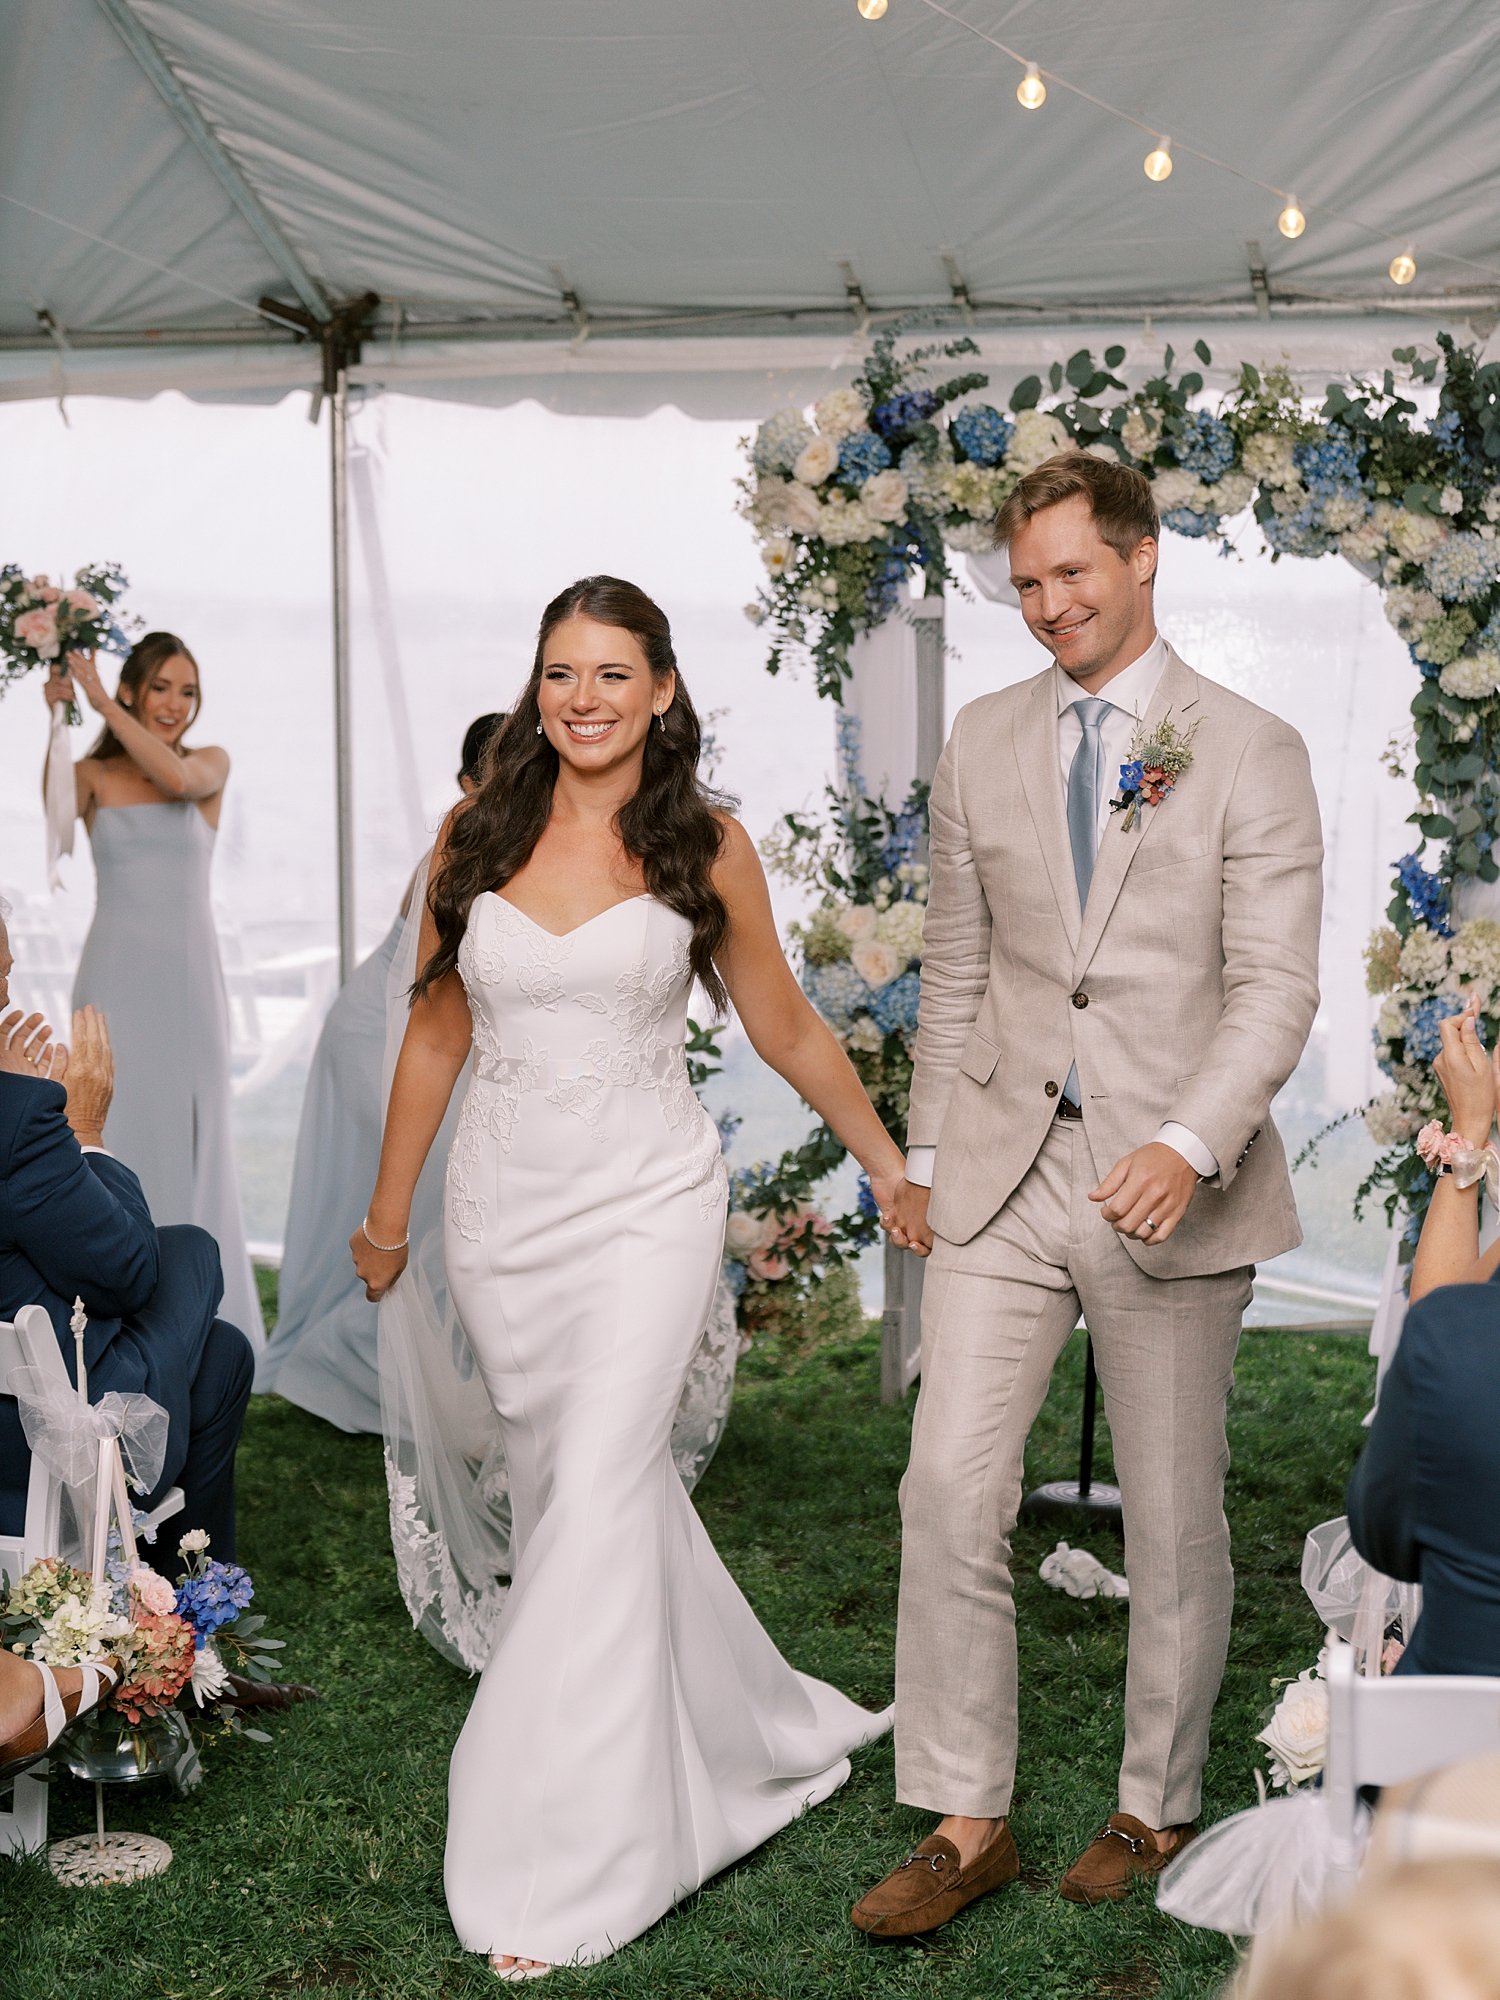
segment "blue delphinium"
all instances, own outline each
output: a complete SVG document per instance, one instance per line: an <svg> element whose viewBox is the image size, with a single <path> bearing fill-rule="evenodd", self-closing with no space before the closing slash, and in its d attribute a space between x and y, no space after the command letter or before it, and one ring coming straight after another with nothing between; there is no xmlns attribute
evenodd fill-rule
<svg viewBox="0 0 1500 2000"><path fill-rule="evenodd" d="M1362 489L1358 451L1350 440L1330 430L1322 438L1297 443L1292 450L1293 462L1311 493L1317 498L1326 499L1345 492L1350 488Z"/></svg>
<svg viewBox="0 0 1500 2000"><path fill-rule="evenodd" d="M915 862L921 837L926 829L926 816L922 807L909 800L896 816L889 835L882 848L882 866L887 874L894 875L899 867Z"/></svg>
<svg viewBox="0 0 1500 2000"><path fill-rule="evenodd" d="M892 464L891 452L883 439L869 431L855 431L845 435L839 443L839 471L845 477L861 483Z"/></svg>
<svg viewBox="0 0 1500 2000"><path fill-rule="evenodd" d="M939 406L937 397L930 390L918 389L900 394L875 407L871 414L871 423L882 436L889 437L912 429L931 418Z"/></svg>
<svg viewBox="0 0 1500 2000"><path fill-rule="evenodd" d="M1446 603L1465 602L1484 595L1495 584L1497 573L1497 545L1473 532L1458 532L1448 535L1427 558L1423 566L1429 588Z"/></svg>
<svg viewBox="0 0 1500 2000"><path fill-rule="evenodd" d="M188 1576L178 1587L175 1607L178 1614L192 1624L200 1644L212 1637L219 1627L236 1619L252 1600L255 1591L248 1574L236 1565L207 1561L200 1574Z"/></svg>
<svg viewBox="0 0 1500 2000"><path fill-rule="evenodd" d="M1207 484L1215 483L1233 465L1235 453L1234 434L1224 421L1205 411L1188 412L1182 420L1182 430L1170 441L1180 466Z"/></svg>
<svg viewBox="0 0 1500 2000"><path fill-rule="evenodd" d="M888 544L865 592L867 613L872 623L879 623L896 609L908 575L908 562L904 549Z"/></svg>
<svg viewBox="0 0 1500 2000"><path fill-rule="evenodd" d="M991 406L980 404L964 408L955 413L950 423L950 432L969 461L990 467L1000 462L1009 446L1014 430L1014 424Z"/></svg>
<svg viewBox="0 0 1500 2000"><path fill-rule="evenodd" d="M920 975L913 971L908 971L875 992L868 1004L868 1011L883 1034L910 1034L916 1030L920 992Z"/></svg>
<svg viewBox="0 0 1500 2000"><path fill-rule="evenodd" d="M1432 995L1420 1002L1410 1015L1406 1031L1406 1046L1409 1059L1424 1063L1431 1063L1441 1051L1439 1022L1461 1012L1466 1004L1457 994L1442 993Z"/></svg>
<svg viewBox="0 0 1500 2000"><path fill-rule="evenodd" d="M721 1149L727 1151L743 1121L740 1115L731 1111L725 1111L714 1119L719 1136Z"/></svg>
<svg viewBox="0 0 1500 2000"><path fill-rule="evenodd" d="M1398 881L1406 893L1415 921L1425 924L1439 935L1447 938L1453 934L1449 918L1449 893L1446 885L1439 876L1423 869L1417 855L1413 853L1402 857L1396 864Z"/></svg>
<svg viewBox="0 0 1500 2000"><path fill-rule="evenodd" d="M1120 774L1121 789L1128 792L1139 790L1144 781L1144 763L1136 758L1122 764Z"/></svg>
<svg viewBox="0 0 1500 2000"><path fill-rule="evenodd" d="M1440 412L1429 421L1427 428L1429 436L1447 448L1456 448L1462 441L1462 418L1458 411L1449 409Z"/></svg>
<svg viewBox="0 0 1500 2000"><path fill-rule="evenodd" d="M879 1210L868 1176L862 1173L859 1178L856 1198L858 1212L867 1219L874 1220L878 1218Z"/></svg>
<svg viewBox="0 0 1500 2000"><path fill-rule="evenodd" d="M1195 538L1205 536L1215 531L1218 523L1216 515L1197 512L1184 506L1165 511L1160 517L1162 526L1174 532Z"/></svg>

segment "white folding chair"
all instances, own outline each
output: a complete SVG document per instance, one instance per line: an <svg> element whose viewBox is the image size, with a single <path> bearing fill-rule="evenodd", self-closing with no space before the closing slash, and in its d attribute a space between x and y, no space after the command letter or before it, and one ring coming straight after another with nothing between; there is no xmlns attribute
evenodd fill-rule
<svg viewBox="0 0 1500 2000"><path fill-rule="evenodd" d="M1370 1678L1356 1673L1350 1647L1332 1647L1328 1663L1329 1731L1324 1787L1335 1841L1329 1881L1331 1902L1350 1891L1358 1874L1361 1858L1358 1793L1364 1786L1386 1786L1424 1775L1465 1758L1500 1748L1500 1678L1456 1675Z"/></svg>
<svg viewBox="0 0 1500 2000"><path fill-rule="evenodd" d="M35 1455L31 1460L25 1518L19 1536L0 1536L0 1578L15 1580L37 1559L62 1554L62 1484ZM13 1323L0 1320L0 1392L7 1393L14 1370L26 1366L68 1384L67 1370L53 1324L43 1307L22 1307ZM28 1851L46 1844L47 1766L43 1764L13 1780L8 1810L0 1789L0 1855L17 1850ZM151 1529L181 1510L185 1502L181 1489L173 1486L145 1519Z"/></svg>

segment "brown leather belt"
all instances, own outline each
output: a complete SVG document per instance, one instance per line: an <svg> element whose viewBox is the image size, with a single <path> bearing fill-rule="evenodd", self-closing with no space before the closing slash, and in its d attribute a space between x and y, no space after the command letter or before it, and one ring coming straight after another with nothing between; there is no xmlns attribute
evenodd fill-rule
<svg viewBox="0 0 1500 2000"><path fill-rule="evenodd" d="M1081 1121L1083 1116L1081 1107L1065 1096L1059 1096L1055 1115L1058 1119L1070 1121Z"/></svg>

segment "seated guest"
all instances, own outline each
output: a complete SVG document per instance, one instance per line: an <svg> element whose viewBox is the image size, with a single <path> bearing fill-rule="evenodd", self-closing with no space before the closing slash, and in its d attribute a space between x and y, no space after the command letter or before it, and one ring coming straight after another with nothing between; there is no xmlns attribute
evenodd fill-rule
<svg viewBox="0 0 1500 2000"><path fill-rule="evenodd" d="M1448 1147L1439 1149L1436 1134L1424 1134L1424 1153L1438 1158L1439 1174L1412 1270L1412 1308L1381 1390L1366 1446L1349 1482L1347 1507L1351 1537L1361 1557L1386 1576L1422 1585L1423 1607L1397 1672L1500 1675L1500 1285L1493 1283L1500 1244L1479 1255L1477 1155L1489 1138L1495 1114L1495 1069L1478 1040L1473 1008L1442 1024L1443 1048L1435 1066L1453 1117Z"/></svg>
<svg viewBox="0 0 1500 2000"><path fill-rule="evenodd" d="M182 1526L207 1530L215 1556L230 1561L235 1554L234 1457L252 1381L253 1355L244 1333L216 1316L224 1287L215 1240L195 1225L155 1228L135 1173L103 1150L105 1122L113 1090L113 1067L105 1019L89 1007L75 1015L72 1050L54 1044L41 1017L9 1012L10 945L0 905L0 1215L0 1319L12 1319L23 1305L41 1305L52 1319L70 1376L75 1373L75 1346L69 1323L76 1296L89 1316L84 1351L91 1399L110 1391L143 1392L167 1410L169 1424L166 1457L158 1488L139 1503L149 1509L174 1484L185 1493ZM15 1398L0 1394L0 1534L23 1530L30 1460Z"/></svg>
<svg viewBox="0 0 1500 2000"><path fill-rule="evenodd" d="M385 940L352 972L325 1019L309 1069L297 1139L285 1232L276 1325L256 1364L255 1392L277 1394L346 1432L380 1434L381 1413L377 1359L377 1306L369 1300L348 1254L348 1239L360 1225L379 1159L383 1114L382 1068L387 1037L388 979L408 914L414 876ZM469 725L456 782L466 798L475 791L485 754L504 717L486 713ZM441 1165L424 1178L413 1240L439 1221ZM456 1102L433 1152L440 1164L457 1110Z"/></svg>

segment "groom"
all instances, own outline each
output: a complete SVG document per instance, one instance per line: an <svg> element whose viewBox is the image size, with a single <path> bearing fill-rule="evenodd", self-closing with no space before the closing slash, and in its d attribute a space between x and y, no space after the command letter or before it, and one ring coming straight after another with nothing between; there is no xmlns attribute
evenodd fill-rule
<svg viewBox="0 0 1500 2000"><path fill-rule="evenodd" d="M1027 625L1055 662L1033 680L977 700L959 714L931 798L931 877L905 1179L887 1219L895 1241L931 1254L923 1310L923 1378L903 1496L903 1556L897 1655L896 1770L899 1800L943 1815L935 1831L854 1907L855 1925L887 1939L930 1931L1020 1871L1008 1824L1017 1746L1017 1663L1009 1542L1021 1495L1023 1449L1057 1358L1082 1314L1093 1340L1123 1497L1131 1617L1118 1808L1061 1881L1062 1895L1084 1904L1123 1897L1133 1875L1154 1873L1193 1836L1210 1720L1226 1657L1233 1587L1224 1505L1226 1394L1255 1264L1301 1241L1283 1149L1268 1107L1302 1053L1316 1010L1322 845L1306 750L1290 726L1190 669L1157 633L1152 607L1160 525L1147 479L1108 459L1068 452L1024 475L995 522ZM1122 767L1164 732L1188 758L1155 804L1149 768L1134 815L1121 808Z"/></svg>

